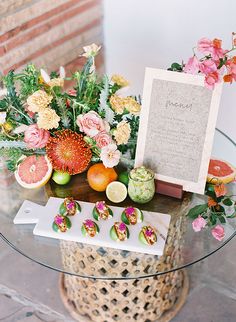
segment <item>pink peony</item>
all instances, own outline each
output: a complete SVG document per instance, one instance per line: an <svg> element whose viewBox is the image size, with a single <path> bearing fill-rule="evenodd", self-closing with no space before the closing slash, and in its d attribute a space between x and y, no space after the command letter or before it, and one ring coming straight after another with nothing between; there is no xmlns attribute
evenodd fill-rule
<svg viewBox="0 0 236 322"><path fill-rule="evenodd" d="M222 241L223 240L225 236L225 232L223 227L220 225L218 225L214 227L211 232L212 232L213 237L219 241Z"/></svg>
<svg viewBox="0 0 236 322"><path fill-rule="evenodd" d="M193 74L197 74L199 70L199 62L196 56L194 55L193 57L189 58L189 59L184 68L184 72L187 73Z"/></svg>
<svg viewBox="0 0 236 322"><path fill-rule="evenodd" d="M216 71L211 73L210 72L207 76L206 74L205 81L205 86L209 89L214 89L215 85L216 84L220 82L220 77L218 72Z"/></svg>
<svg viewBox="0 0 236 322"><path fill-rule="evenodd" d="M112 139L110 135L105 131L103 131L99 132L95 137L92 138L96 141L98 147L101 148L105 147L106 146L111 143L112 143Z"/></svg>
<svg viewBox="0 0 236 322"><path fill-rule="evenodd" d="M117 146L113 143L106 146L101 149L101 153L100 157L105 167L110 168L111 168L117 165L118 164L120 159L121 153L117 148Z"/></svg>
<svg viewBox="0 0 236 322"><path fill-rule="evenodd" d="M76 122L79 127L80 131L91 137L92 137L96 136L99 132L108 130L109 132L109 127L108 127L106 122L94 111L89 111L89 112L83 115L79 115Z"/></svg>
<svg viewBox="0 0 236 322"><path fill-rule="evenodd" d="M50 135L49 131L42 129L39 128L37 124L33 124L29 126L28 127L24 133L24 140L28 147L31 148L35 149L37 148L41 148L45 147L47 143L50 136Z"/></svg>
<svg viewBox="0 0 236 322"><path fill-rule="evenodd" d="M202 228L204 228L205 227L207 223L206 220L199 215L192 223L193 230L196 232L198 232L202 230Z"/></svg>
<svg viewBox="0 0 236 322"><path fill-rule="evenodd" d="M206 60L199 64L199 69L201 72L202 73L206 75L213 72L217 71L217 67L215 62L213 60L209 59L210 60Z"/></svg>

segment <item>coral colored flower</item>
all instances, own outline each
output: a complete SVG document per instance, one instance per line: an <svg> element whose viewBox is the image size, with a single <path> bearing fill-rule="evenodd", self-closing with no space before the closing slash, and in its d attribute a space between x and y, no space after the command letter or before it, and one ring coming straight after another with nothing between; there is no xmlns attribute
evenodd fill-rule
<svg viewBox="0 0 236 322"><path fill-rule="evenodd" d="M193 230L196 232L198 232L202 230L202 228L204 228L205 227L207 223L206 220L199 215L192 223Z"/></svg>
<svg viewBox="0 0 236 322"><path fill-rule="evenodd" d="M208 198L208 207L214 207L218 205L218 204L213 198L209 197Z"/></svg>
<svg viewBox="0 0 236 322"><path fill-rule="evenodd" d="M184 69L183 69L185 73L196 74L198 73L199 69L199 62L196 56L194 55L193 57L189 58L188 62L185 64Z"/></svg>
<svg viewBox="0 0 236 322"><path fill-rule="evenodd" d="M109 127L108 127L106 122L94 111L89 111L89 112L83 115L79 115L77 118L76 122L79 127L80 131L91 137L92 137L96 136L99 132L104 131L109 131Z"/></svg>
<svg viewBox="0 0 236 322"><path fill-rule="evenodd" d="M214 227L211 232L212 232L213 237L219 241L222 241L224 239L225 235L225 231L223 227L220 225L218 225Z"/></svg>
<svg viewBox="0 0 236 322"><path fill-rule="evenodd" d="M52 96L47 94L46 92L42 90L38 90L28 97L27 102L28 106L27 109L33 113L38 112L46 108L51 102L53 98Z"/></svg>
<svg viewBox="0 0 236 322"><path fill-rule="evenodd" d="M101 151L100 158L106 168L111 168L117 165L119 162L121 154L122 153L118 150L116 145L112 143L102 148Z"/></svg>
<svg viewBox="0 0 236 322"><path fill-rule="evenodd" d="M110 135L105 131L103 131L99 132L95 137L92 138L96 141L97 146L100 148L102 148L106 146L111 143L112 143L112 139Z"/></svg>
<svg viewBox="0 0 236 322"><path fill-rule="evenodd" d="M71 96L75 96L74 97L77 95L77 91L74 89L70 89L70 91L69 89L67 93Z"/></svg>
<svg viewBox="0 0 236 322"><path fill-rule="evenodd" d="M211 73L207 75L206 74L205 81L205 86L209 89L214 89L215 85L220 82L220 80L219 73L216 71Z"/></svg>
<svg viewBox="0 0 236 322"><path fill-rule="evenodd" d="M116 84L121 87L124 87L129 86L129 82L122 76L120 75L114 74L111 78L112 81Z"/></svg>
<svg viewBox="0 0 236 322"><path fill-rule="evenodd" d="M51 136L46 146L47 155L52 164L53 168L58 171L67 172L71 175L81 173L86 170L91 160L92 153L89 147L84 140L83 135L72 131L68 129L60 131L54 132L54 136Z"/></svg>
<svg viewBox="0 0 236 322"><path fill-rule="evenodd" d="M50 135L49 131L42 129L39 128L37 124L33 124L29 126L28 126L24 133L24 140L28 147L31 148L35 149L38 148L44 148L46 145L49 139Z"/></svg>
<svg viewBox="0 0 236 322"><path fill-rule="evenodd" d="M217 67L215 62L213 60L209 59L207 60L206 60L199 64L199 69L201 72L202 73L207 75L207 74L217 71Z"/></svg>
<svg viewBox="0 0 236 322"><path fill-rule="evenodd" d="M123 144L127 144L130 137L131 131L131 129L130 124L125 121L121 121L117 126L115 130L114 131L114 136L117 144L119 145Z"/></svg>
<svg viewBox="0 0 236 322"><path fill-rule="evenodd" d="M217 197L225 196L227 192L226 186L222 183L219 185L215 185L214 188L215 193Z"/></svg>
<svg viewBox="0 0 236 322"><path fill-rule="evenodd" d="M232 75L233 74L227 74L226 76L225 74L223 78L224 82L232 83L234 79Z"/></svg>
<svg viewBox="0 0 236 322"><path fill-rule="evenodd" d="M43 129L48 130L55 128L58 128L59 124L60 118L53 109L49 108L48 108L41 111L39 111L38 116L37 123L39 128Z"/></svg>

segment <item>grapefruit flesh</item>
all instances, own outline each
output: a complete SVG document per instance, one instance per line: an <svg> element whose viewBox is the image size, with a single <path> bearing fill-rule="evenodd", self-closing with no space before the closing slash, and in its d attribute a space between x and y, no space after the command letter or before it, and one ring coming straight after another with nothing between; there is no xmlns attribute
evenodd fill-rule
<svg viewBox="0 0 236 322"><path fill-rule="evenodd" d="M229 163L225 161L217 159L211 159L209 165L208 171L207 182L215 184L222 183L229 183L233 181L235 179L236 175L236 169Z"/></svg>
<svg viewBox="0 0 236 322"><path fill-rule="evenodd" d="M46 156L41 156L31 155L33 156L24 157L20 160L22 160L19 164L16 171L15 172L15 177L18 183L25 188L31 189L38 188L46 184L50 178L52 173L52 166L50 162Z"/></svg>

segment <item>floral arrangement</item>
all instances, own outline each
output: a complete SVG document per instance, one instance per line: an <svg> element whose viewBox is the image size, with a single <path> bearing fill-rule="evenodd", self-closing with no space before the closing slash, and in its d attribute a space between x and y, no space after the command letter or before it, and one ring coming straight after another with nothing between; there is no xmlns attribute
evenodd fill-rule
<svg viewBox="0 0 236 322"><path fill-rule="evenodd" d="M231 83L236 80L236 56L232 56L231 54L236 48L236 33L232 32L232 47L228 50L222 48L222 40L216 38L212 40L207 38L203 38L198 41L197 46L193 48L194 55L190 57L187 63L181 62L183 64L173 63L169 69L169 70L173 71L182 72L193 74L201 74L205 75L205 86L210 89L214 89L215 85L221 82L222 80L227 83Z"/></svg>
<svg viewBox="0 0 236 322"><path fill-rule="evenodd" d="M105 167L115 167L121 159L122 155L129 153L130 159L134 158L137 133L139 121L139 114L141 106L137 99L131 96L127 97L122 96L121 89L130 84L122 76L113 75L110 80L106 74L101 80L97 75L95 69L95 57L101 48L94 44L85 47L82 55L87 59L82 70L73 73L70 77L66 77L64 68L60 67L59 73L53 71L49 76L44 69L40 70L30 63L21 73L10 72L1 79L7 92L0 102L0 155L7 159L8 168L14 172L22 156L37 155L46 155L50 161L54 169L72 174L80 173L86 170L90 162L102 162ZM67 81L74 81L74 87L66 92L63 87Z"/></svg>
<svg viewBox="0 0 236 322"><path fill-rule="evenodd" d="M225 224L228 218L234 218L236 215L236 203L233 199L234 195L227 195L227 186L223 183L216 183L218 184L207 183L206 186L205 193L208 197L208 202L203 204L197 205L191 209L188 213L188 218L193 219L192 226L194 231L199 232L206 227L213 227L211 231L214 238L220 241L224 239L225 235L225 231L223 226L220 224Z"/></svg>

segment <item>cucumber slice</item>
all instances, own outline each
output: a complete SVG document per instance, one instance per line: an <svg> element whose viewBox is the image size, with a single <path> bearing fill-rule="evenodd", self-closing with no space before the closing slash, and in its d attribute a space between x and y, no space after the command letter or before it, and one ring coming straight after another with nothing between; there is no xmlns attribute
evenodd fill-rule
<svg viewBox="0 0 236 322"><path fill-rule="evenodd" d="M115 241L119 240L114 227L113 225L110 230L110 235L111 239L113 239Z"/></svg>
<svg viewBox="0 0 236 322"><path fill-rule="evenodd" d="M83 236L86 236L87 234L87 232L84 226L85 225L82 225L81 230Z"/></svg>
<svg viewBox="0 0 236 322"><path fill-rule="evenodd" d="M60 215L61 215L65 216L67 212L67 210L63 202L60 206L59 211Z"/></svg>
<svg viewBox="0 0 236 322"><path fill-rule="evenodd" d="M144 244L147 245L149 245L148 242L147 242L145 237L142 231L139 233L139 241Z"/></svg>
<svg viewBox="0 0 236 322"><path fill-rule="evenodd" d="M66 225L68 229L70 229L72 225L70 219L67 217L65 217Z"/></svg>
<svg viewBox="0 0 236 322"><path fill-rule="evenodd" d="M59 229L55 222L53 222L52 227L55 232L58 232L59 230Z"/></svg>
<svg viewBox="0 0 236 322"><path fill-rule="evenodd" d="M136 208L135 207L135 211L137 215L137 222L139 223L143 222L143 217L144 219L143 214L143 213L140 209Z"/></svg>
<svg viewBox="0 0 236 322"><path fill-rule="evenodd" d="M79 203L77 202L75 202L76 206L76 210L77 212L81 212L81 207Z"/></svg>
<svg viewBox="0 0 236 322"><path fill-rule="evenodd" d="M126 227L127 237L128 240L130 236L130 233L128 227Z"/></svg>
<svg viewBox="0 0 236 322"><path fill-rule="evenodd" d="M108 207L109 214L112 218L113 217L113 213L111 209Z"/></svg>
<svg viewBox="0 0 236 322"><path fill-rule="evenodd" d="M130 223L125 213L125 211L123 211L121 215L121 217L122 223L123 221L126 225L130 225Z"/></svg>
<svg viewBox="0 0 236 322"><path fill-rule="evenodd" d="M94 223L96 227L96 233L98 234L100 231L99 226L95 223Z"/></svg>
<svg viewBox="0 0 236 322"><path fill-rule="evenodd" d="M96 208L97 207L94 207L92 213L92 214L94 218L94 219L98 221L99 219L99 214Z"/></svg>

